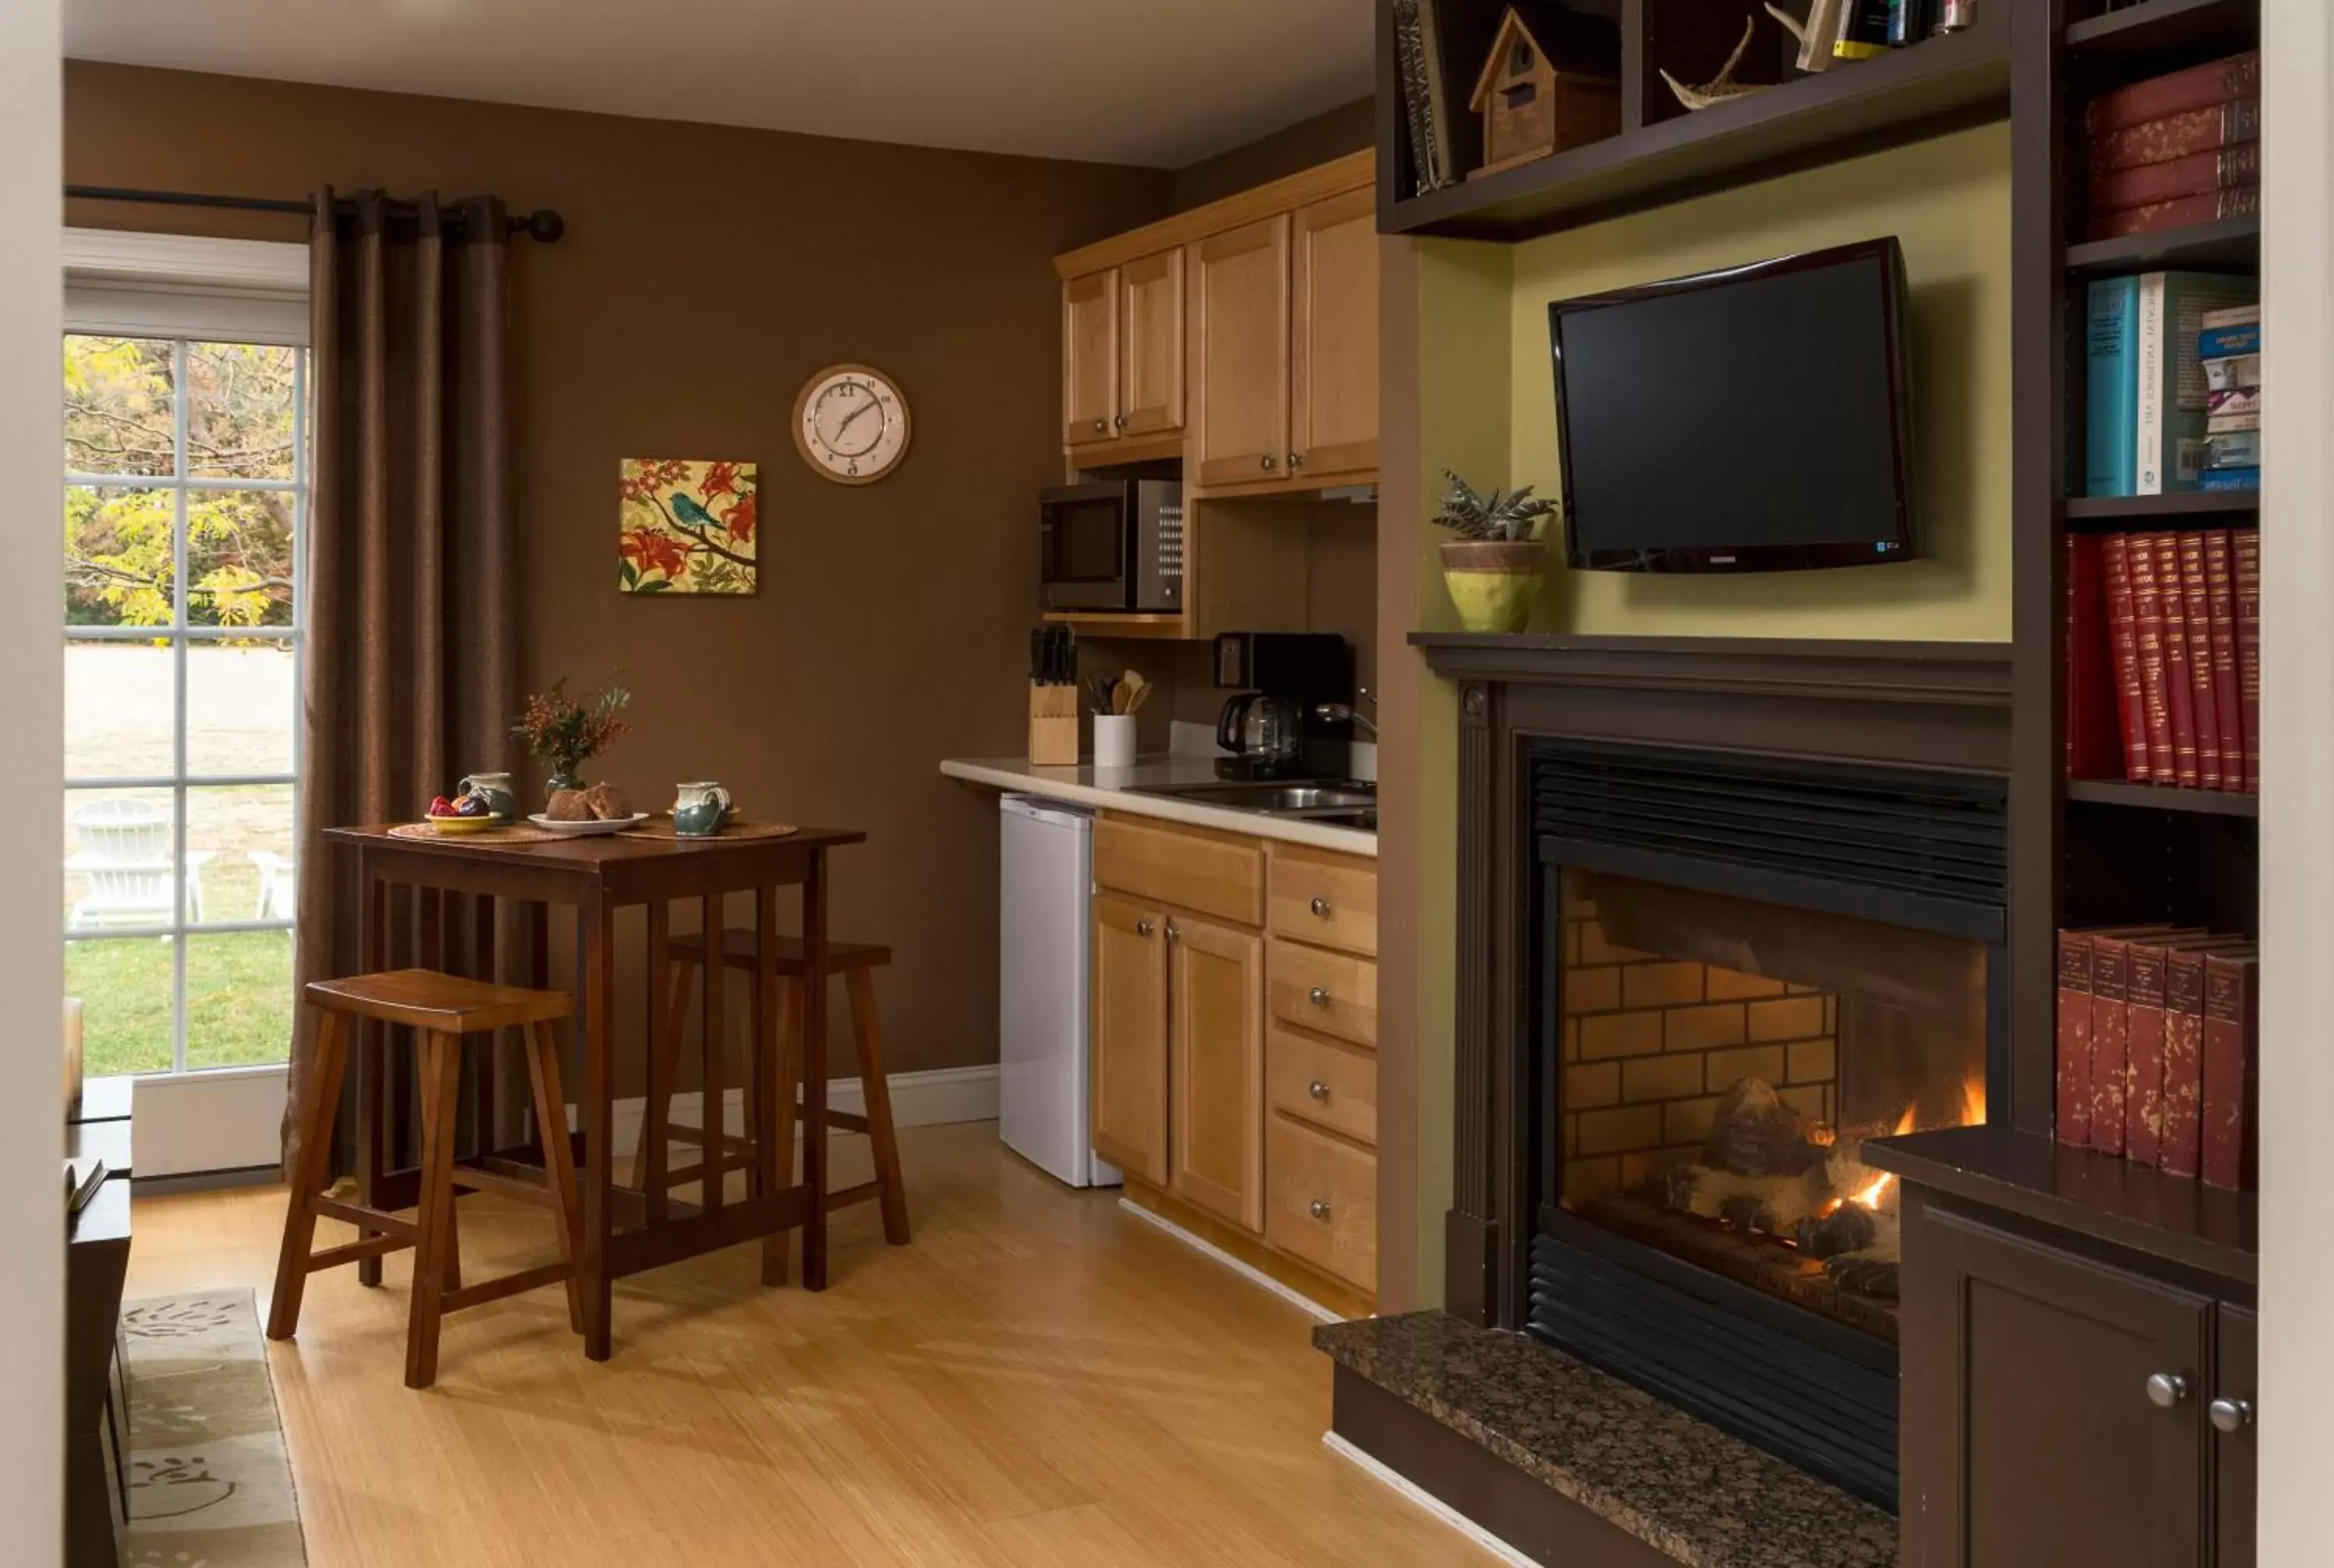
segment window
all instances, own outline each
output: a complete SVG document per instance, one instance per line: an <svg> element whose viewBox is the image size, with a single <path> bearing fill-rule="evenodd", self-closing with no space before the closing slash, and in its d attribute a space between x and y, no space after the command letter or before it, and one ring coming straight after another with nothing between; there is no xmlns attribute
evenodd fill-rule
<svg viewBox="0 0 2334 1568"><path fill-rule="evenodd" d="M63 342L66 697L66 994L83 1000L85 1070L91 1074L175 1073L279 1063L288 1055L294 998L292 960L301 604L297 564L307 497L306 351L294 341L70 331Z"/></svg>

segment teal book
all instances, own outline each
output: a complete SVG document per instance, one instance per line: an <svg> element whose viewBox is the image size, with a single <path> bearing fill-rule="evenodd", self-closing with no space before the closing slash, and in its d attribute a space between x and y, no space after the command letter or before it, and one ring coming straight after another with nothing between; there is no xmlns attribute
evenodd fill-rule
<svg viewBox="0 0 2334 1568"><path fill-rule="evenodd" d="M2123 496L2137 493L2135 469L2137 383L2138 277L2127 276L2094 281L2088 287L2085 494L2093 496Z"/></svg>

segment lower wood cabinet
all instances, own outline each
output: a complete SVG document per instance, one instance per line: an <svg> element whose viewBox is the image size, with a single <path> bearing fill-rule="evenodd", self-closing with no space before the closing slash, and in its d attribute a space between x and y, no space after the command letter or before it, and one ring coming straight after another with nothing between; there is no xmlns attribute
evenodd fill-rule
<svg viewBox="0 0 2334 1568"><path fill-rule="evenodd" d="M1098 894L1092 902L1090 1068L1091 1137L1095 1151L1126 1172L1160 1186L1168 1180L1168 960L1163 911L1117 897Z"/></svg>
<svg viewBox="0 0 2334 1568"><path fill-rule="evenodd" d="M1264 1228L1262 940L1250 932L1184 915L1172 915L1165 929L1168 949L1168 1082L1171 1090L1169 1189L1187 1201L1252 1232Z"/></svg>
<svg viewBox="0 0 2334 1568"><path fill-rule="evenodd" d="M1376 1162L1371 1151L1276 1114L1268 1130L1268 1201L1264 1236L1269 1245L1368 1291L1375 1291Z"/></svg>

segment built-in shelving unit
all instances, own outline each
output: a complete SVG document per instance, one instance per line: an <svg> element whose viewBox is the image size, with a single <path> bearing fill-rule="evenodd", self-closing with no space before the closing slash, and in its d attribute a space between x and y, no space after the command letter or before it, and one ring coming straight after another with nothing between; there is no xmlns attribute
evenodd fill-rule
<svg viewBox="0 0 2334 1568"><path fill-rule="evenodd" d="M1046 623L1071 626L1081 637L1127 640L1178 640L1185 636L1186 618L1181 614L1124 612L1072 612L1048 611L1042 616Z"/></svg>
<svg viewBox="0 0 2334 1568"><path fill-rule="evenodd" d="M2184 789L2107 780L2073 780L2066 784L2066 798L2071 802L2135 807L2140 809L2248 818L2258 817L2258 796L2214 791Z"/></svg>
<svg viewBox="0 0 2334 1568"><path fill-rule="evenodd" d="M2070 245L2065 252L2065 267L2070 276L2085 279L2134 271L2164 268L2222 269L2259 267L2260 222L2258 216L2241 216L2158 233Z"/></svg>
<svg viewBox="0 0 2334 1568"><path fill-rule="evenodd" d="M2101 524L2119 528L2154 528L2184 519L2217 518L2220 525L2240 526L2259 512L2259 495L2252 490L2250 491L2194 492L2137 496L2097 497L2078 496L2067 500L2066 515L2069 524Z"/></svg>

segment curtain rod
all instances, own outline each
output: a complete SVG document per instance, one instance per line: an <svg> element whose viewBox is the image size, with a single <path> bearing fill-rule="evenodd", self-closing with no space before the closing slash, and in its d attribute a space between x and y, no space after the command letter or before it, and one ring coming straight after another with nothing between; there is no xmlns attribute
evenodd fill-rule
<svg viewBox="0 0 2334 1568"><path fill-rule="evenodd" d="M68 198L313 216L313 201L279 199L67 184L63 193ZM545 209L506 218L508 235L525 235L545 244L555 243L564 234L564 220L557 211ZM409 215L416 209L413 202L391 200L385 204L392 213ZM336 205L341 212L354 213L357 204L343 197Z"/></svg>

